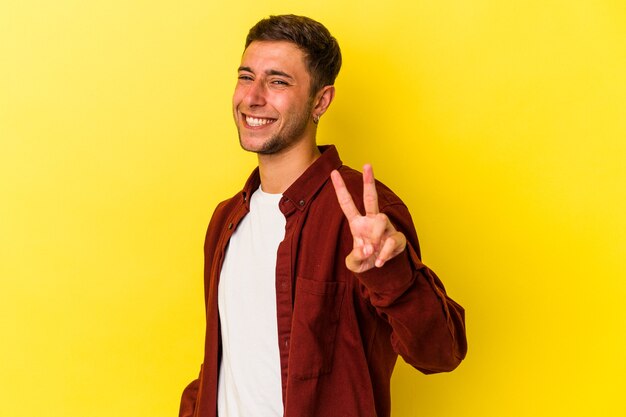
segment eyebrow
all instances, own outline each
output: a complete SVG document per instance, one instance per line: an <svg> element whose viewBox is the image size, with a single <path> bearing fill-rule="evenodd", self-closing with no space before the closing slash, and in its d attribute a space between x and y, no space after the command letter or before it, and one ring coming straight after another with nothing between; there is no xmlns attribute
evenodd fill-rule
<svg viewBox="0 0 626 417"><path fill-rule="evenodd" d="M293 80L294 78L290 75L282 71L270 69L270 70L265 71L266 75L273 75L282 76L290 79ZM241 66L238 68L238 72L244 71L252 73L254 73L254 71L249 67L245 66Z"/></svg>

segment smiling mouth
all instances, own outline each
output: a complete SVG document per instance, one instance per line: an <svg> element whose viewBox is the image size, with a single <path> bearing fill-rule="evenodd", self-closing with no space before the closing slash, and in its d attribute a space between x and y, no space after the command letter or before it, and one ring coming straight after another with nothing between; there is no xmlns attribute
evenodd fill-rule
<svg viewBox="0 0 626 417"><path fill-rule="evenodd" d="M261 118L244 115L246 124L251 127L259 127L274 123L277 119L265 118Z"/></svg>

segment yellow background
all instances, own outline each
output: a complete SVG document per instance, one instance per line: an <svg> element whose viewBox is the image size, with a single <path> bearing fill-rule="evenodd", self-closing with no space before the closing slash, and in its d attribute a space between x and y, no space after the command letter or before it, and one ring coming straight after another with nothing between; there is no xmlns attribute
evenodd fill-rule
<svg viewBox="0 0 626 417"><path fill-rule="evenodd" d="M319 143L336 143L346 163L356 167L372 161L379 179L391 186L409 205L420 235L424 259L443 279L452 297L466 307L470 352L465 362L453 373L425 377L400 362L393 379L393 416L626 416L626 308L626 4L623 0L433 1L308 1L286 6L286 1L4 0L0 3L0 392L1 416L176 416L180 391L198 373L203 343L202 246L205 228L216 203L238 191L256 160L239 149L230 111L230 100L246 30L262 17L278 13L306 14L325 23L341 44L345 63L337 82L337 98L320 124Z"/></svg>

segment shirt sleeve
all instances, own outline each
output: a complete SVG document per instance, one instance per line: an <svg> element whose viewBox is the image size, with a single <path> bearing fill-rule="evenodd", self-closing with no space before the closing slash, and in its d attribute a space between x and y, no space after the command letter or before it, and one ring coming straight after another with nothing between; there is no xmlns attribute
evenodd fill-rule
<svg viewBox="0 0 626 417"><path fill-rule="evenodd" d="M179 411L179 417L192 417L194 413L199 387L199 379L196 379L189 383L183 391Z"/></svg>
<svg viewBox="0 0 626 417"><path fill-rule="evenodd" d="M404 204L395 204L381 210L386 214L397 229L404 233L407 239L407 245L405 251L387 262L383 267L356 274L361 286L361 291L382 318L388 322L392 329L391 342L394 349L405 361L424 373L446 372L455 369L466 355L467 347L464 309L447 295L443 284L436 274L423 264L418 255L420 249L410 215Z"/></svg>

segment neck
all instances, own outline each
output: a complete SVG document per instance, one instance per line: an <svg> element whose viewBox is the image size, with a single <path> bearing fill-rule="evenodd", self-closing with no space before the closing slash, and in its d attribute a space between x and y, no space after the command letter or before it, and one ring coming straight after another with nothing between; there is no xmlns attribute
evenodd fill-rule
<svg viewBox="0 0 626 417"><path fill-rule="evenodd" d="M276 154L268 155L258 154L259 170L262 188L266 193L281 194L295 182L306 169L320 156L320 152L314 141L309 141L303 140L291 147Z"/></svg>

